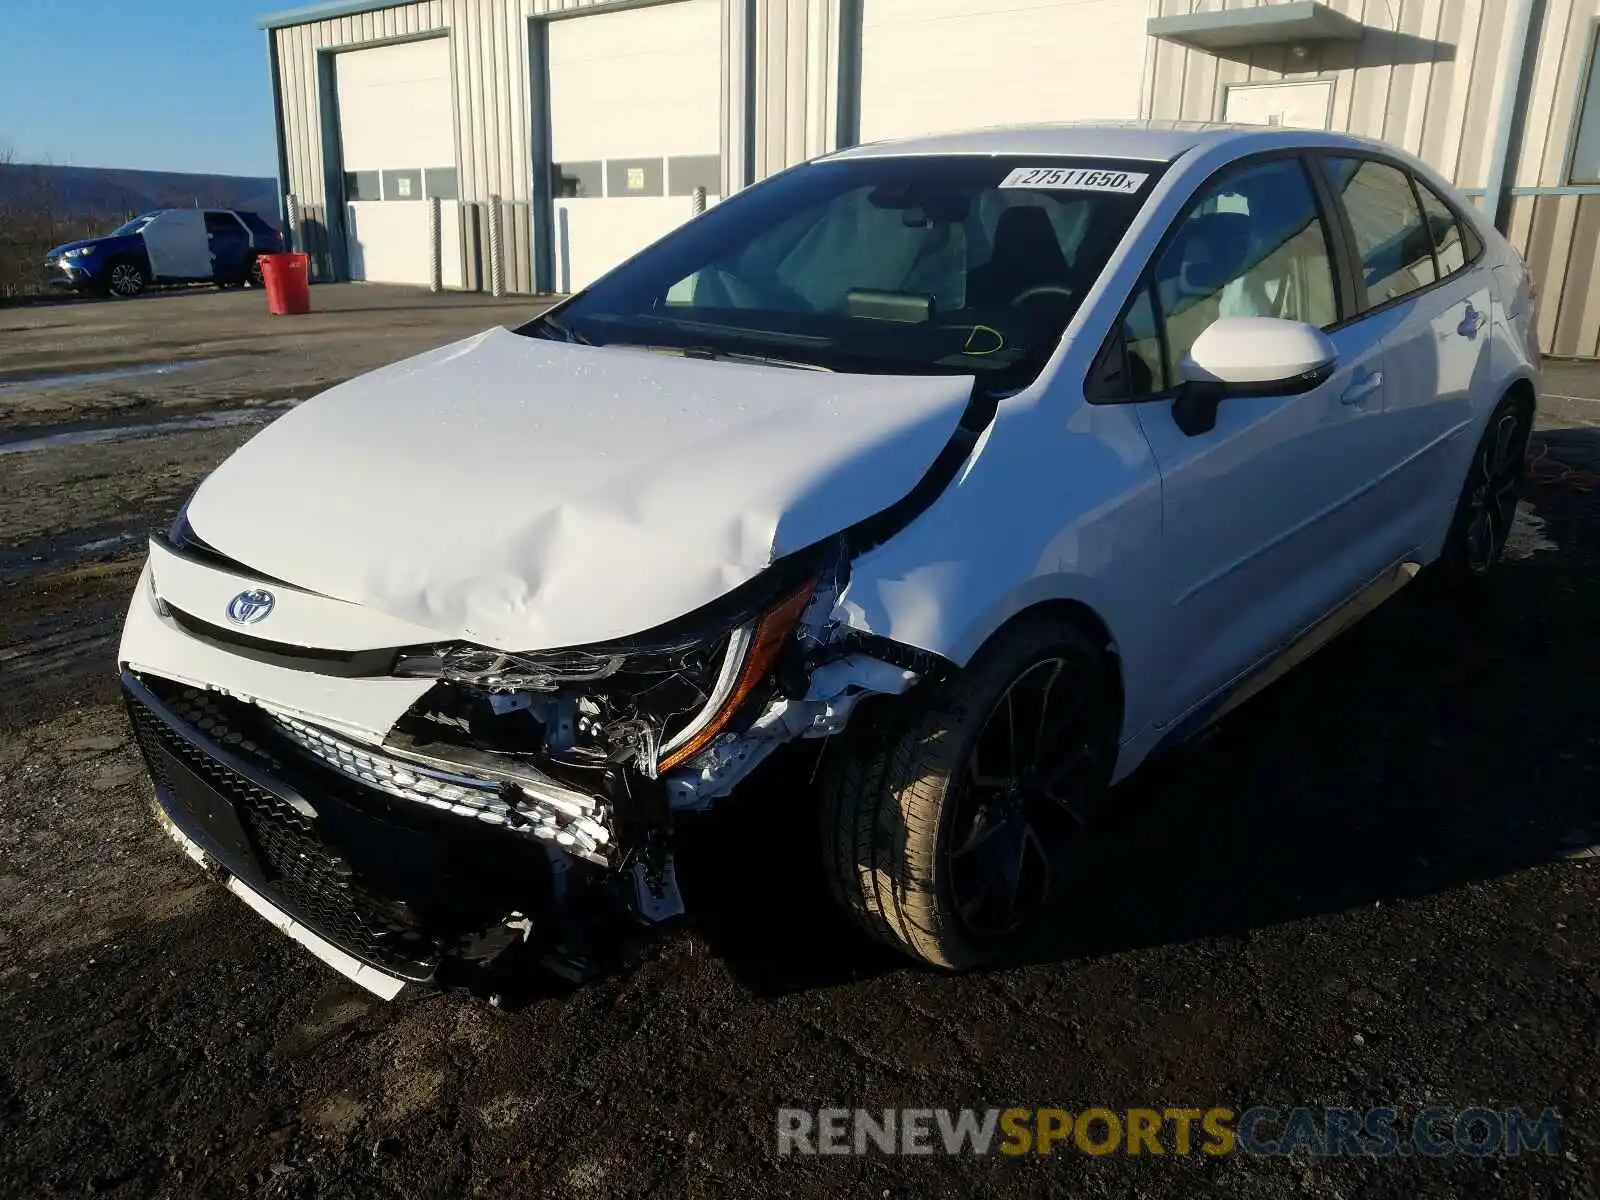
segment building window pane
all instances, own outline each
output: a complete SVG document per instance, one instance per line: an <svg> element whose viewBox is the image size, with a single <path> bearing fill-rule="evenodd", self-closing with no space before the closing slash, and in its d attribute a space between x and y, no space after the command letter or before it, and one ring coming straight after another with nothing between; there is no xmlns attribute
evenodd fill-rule
<svg viewBox="0 0 1600 1200"><path fill-rule="evenodd" d="M665 194L663 162L660 158L644 159L611 159L606 162L607 197L658 197Z"/></svg>
<svg viewBox="0 0 1600 1200"><path fill-rule="evenodd" d="M558 163L552 165L552 193L555 198L600 198L603 194L603 163L596 161Z"/></svg>
<svg viewBox="0 0 1600 1200"><path fill-rule="evenodd" d="M1198 337L1218 319L1236 317L1275 317L1329 327L1339 320L1334 273L1327 233L1305 173L1297 159L1278 159L1233 170L1211 185L1195 202L1155 267L1155 287L1167 338L1166 362L1175 374ZM1131 314L1130 347L1156 375L1156 357L1148 347L1148 324L1136 309Z"/></svg>
<svg viewBox="0 0 1600 1200"><path fill-rule="evenodd" d="M424 197L422 183L422 172L418 168L404 170L386 170L382 172L384 200L393 201L422 200Z"/></svg>
<svg viewBox="0 0 1600 1200"><path fill-rule="evenodd" d="M1424 223L1407 174L1397 168L1374 160L1335 157L1327 160L1335 189L1343 193L1361 259L1370 306L1377 306L1428 286L1437 280L1431 234Z"/></svg>
<svg viewBox="0 0 1600 1200"><path fill-rule="evenodd" d="M668 160L669 195L684 196L692 195L697 187L703 187L709 196L719 196L721 188L721 160L719 155L674 156Z"/></svg>
<svg viewBox="0 0 1600 1200"><path fill-rule="evenodd" d="M360 201L377 200L381 199L379 171L354 171L345 173L344 179L345 201Z"/></svg>
<svg viewBox="0 0 1600 1200"><path fill-rule="evenodd" d="M454 200L459 198L457 170L453 166L443 168L428 168L425 173L426 195L431 198Z"/></svg>
<svg viewBox="0 0 1600 1200"><path fill-rule="evenodd" d="M1600 70L1596 70L1595 58L1597 46L1591 42L1589 70L1569 172L1568 182L1572 184L1600 184Z"/></svg>

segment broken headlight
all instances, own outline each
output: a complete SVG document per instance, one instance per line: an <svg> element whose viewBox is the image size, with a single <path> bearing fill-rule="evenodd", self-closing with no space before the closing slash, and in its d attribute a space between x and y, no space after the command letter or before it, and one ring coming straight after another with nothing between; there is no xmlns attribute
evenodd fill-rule
<svg viewBox="0 0 1600 1200"><path fill-rule="evenodd" d="M493 692L513 692L520 691L553 692L566 685L590 683L616 676L626 660L622 654L599 654L580 651L558 651L539 654L514 654L468 645L444 647L438 655L438 674L446 680L481 687Z"/></svg>
<svg viewBox="0 0 1600 1200"><path fill-rule="evenodd" d="M511 652L457 643L399 655L395 674L438 678L441 682L404 722L408 735L442 737L494 752L536 755L559 765L588 768L630 761L651 778L696 756L728 725L772 669L812 596L814 579L774 600L769 596L753 611L746 607L682 628L595 648Z"/></svg>

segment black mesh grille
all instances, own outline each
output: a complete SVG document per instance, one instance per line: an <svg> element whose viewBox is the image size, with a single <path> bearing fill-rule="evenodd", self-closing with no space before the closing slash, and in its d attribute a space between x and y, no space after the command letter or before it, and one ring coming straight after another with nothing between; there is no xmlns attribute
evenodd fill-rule
<svg viewBox="0 0 1600 1200"><path fill-rule="evenodd" d="M316 821L287 800L263 788L181 737L134 695L126 697L135 733L154 779L171 794L174 784L164 762L169 755L185 765L231 803L260 859L266 878L260 882L267 896L320 935L359 958L407 977L427 977L438 964L438 948L396 916L393 909L363 890L349 863L321 839ZM253 740L240 724L229 719L227 699L183 687L161 698L176 716L209 739L262 763L268 770L277 765L269 749Z"/></svg>

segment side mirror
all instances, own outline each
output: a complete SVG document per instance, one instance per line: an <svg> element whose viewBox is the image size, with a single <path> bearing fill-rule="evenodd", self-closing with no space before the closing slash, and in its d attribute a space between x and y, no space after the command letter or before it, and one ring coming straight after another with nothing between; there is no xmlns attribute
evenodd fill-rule
<svg viewBox="0 0 1600 1200"><path fill-rule="evenodd" d="M1230 397L1299 395L1327 382L1338 365L1337 349L1319 328L1306 323L1275 318L1243 317L1219 319L1200 334L1180 366L1182 382L1173 403L1174 420L1185 434L1193 437L1214 430L1219 403Z"/></svg>

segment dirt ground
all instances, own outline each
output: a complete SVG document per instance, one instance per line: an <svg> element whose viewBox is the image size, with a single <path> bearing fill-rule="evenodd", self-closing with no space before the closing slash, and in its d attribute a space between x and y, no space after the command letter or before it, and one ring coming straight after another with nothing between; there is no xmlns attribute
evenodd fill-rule
<svg viewBox="0 0 1600 1200"><path fill-rule="evenodd" d="M333 974L196 872L147 816L150 793L115 695L114 646L148 528L165 522L197 479L285 405L358 371L534 312L538 303L335 286L315 288L316 316L269 321L256 293L0 310L0 1196L872 1196L1600 1196L1600 463L1600 368L1552 364L1525 506L1501 589L1481 610L1463 610L1406 594L1231 718L1203 748L1144 772L1121 791L1121 816L1073 898L1075 918L1050 962L958 977L921 970L863 947L820 897L805 788L780 781L690 831L682 873L692 919L625 974L507 1011L455 995L409 994L386 1006ZM1068 1108L1312 1106L1560 1109L1561 1155L1388 1161L1181 1157L783 1158L774 1155L777 1108L1016 1106ZM201 365L59 385L52 373L196 361Z"/></svg>

